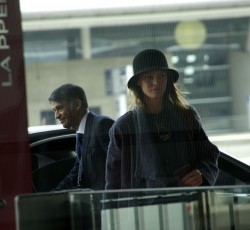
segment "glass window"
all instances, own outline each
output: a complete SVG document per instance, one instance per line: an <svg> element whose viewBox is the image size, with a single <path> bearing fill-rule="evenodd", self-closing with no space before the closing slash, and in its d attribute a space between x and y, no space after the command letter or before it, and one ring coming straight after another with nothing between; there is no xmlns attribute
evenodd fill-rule
<svg viewBox="0 0 250 230"><path fill-rule="evenodd" d="M80 40L80 34L79 29L72 29L68 30L55 30L39 31L41 30L33 31L26 32L25 30L23 34L24 38L24 53L25 61L29 63L30 62L44 62L53 61L72 60L81 58L82 54Z"/></svg>

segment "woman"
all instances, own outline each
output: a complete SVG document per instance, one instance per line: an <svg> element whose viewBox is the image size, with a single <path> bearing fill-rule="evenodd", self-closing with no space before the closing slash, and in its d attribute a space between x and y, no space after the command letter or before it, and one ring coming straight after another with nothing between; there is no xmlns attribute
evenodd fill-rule
<svg viewBox="0 0 250 230"><path fill-rule="evenodd" d="M201 125L200 119L194 108L188 104L175 84L179 77L178 72L169 68L164 54L158 50L152 49L147 49L137 54L133 61L134 76L131 77L127 85L134 97L135 101L135 105L133 109L122 116L116 121L110 130L110 141L108 151L106 169L106 189L154 188L159 187L214 185L218 174L218 169L217 162L219 154L217 147L210 142Z"/></svg>

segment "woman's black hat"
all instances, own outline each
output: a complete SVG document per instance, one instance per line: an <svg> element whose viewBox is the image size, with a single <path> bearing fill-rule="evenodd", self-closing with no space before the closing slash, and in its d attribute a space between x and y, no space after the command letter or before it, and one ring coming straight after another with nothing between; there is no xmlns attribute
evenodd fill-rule
<svg viewBox="0 0 250 230"><path fill-rule="evenodd" d="M179 77L179 73L175 70L174 69L170 69L168 66L167 60L165 56L161 51L154 49L147 49L140 52L134 57L133 64L133 68L134 74L129 80L127 84L128 88L133 88L137 83L137 79L140 74L150 71L158 70L162 70L166 71L167 75L172 78L173 82L177 81Z"/></svg>

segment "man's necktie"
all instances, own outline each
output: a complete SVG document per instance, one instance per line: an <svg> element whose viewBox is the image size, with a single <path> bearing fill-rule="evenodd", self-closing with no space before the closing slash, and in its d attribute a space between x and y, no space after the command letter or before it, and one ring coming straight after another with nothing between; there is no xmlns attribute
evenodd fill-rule
<svg viewBox="0 0 250 230"><path fill-rule="evenodd" d="M79 187L80 186L81 178L83 169L82 162L82 147L84 134L80 133L76 133L76 137L77 149L77 154L79 162L78 177L77 183Z"/></svg>
<svg viewBox="0 0 250 230"><path fill-rule="evenodd" d="M79 161L81 158L81 152L83 140L84 134L80 133L76 133L77 148L77 153Z"/></svg>

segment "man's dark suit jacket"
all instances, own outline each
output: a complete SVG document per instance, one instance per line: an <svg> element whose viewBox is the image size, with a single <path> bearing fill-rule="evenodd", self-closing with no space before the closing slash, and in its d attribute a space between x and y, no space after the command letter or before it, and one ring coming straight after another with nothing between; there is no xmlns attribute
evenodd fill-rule
<svg viewBox="0 0 250 230"><path fill-rule="evenodd" d="M89 188L95 190L103 190L105 187L105 167L107 152L109 141L109 130L112 125L114 121L110 118L105 116L97 115L89 111L86 122L83 141L82 154L82 159L86 159L86 162L84 163L85 167L83 170L85 176L84 178L82 173L82 178L80 188ZM54 190L55 191L68 189L72 189L77 187L77 183L79 166L79 161L77 157L73 167L69 173L58 185Z"/></svg>

